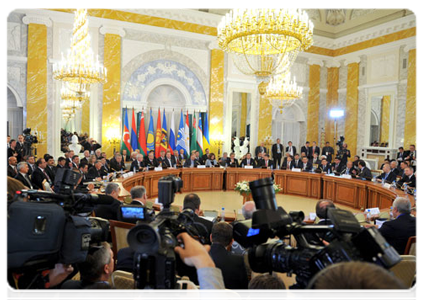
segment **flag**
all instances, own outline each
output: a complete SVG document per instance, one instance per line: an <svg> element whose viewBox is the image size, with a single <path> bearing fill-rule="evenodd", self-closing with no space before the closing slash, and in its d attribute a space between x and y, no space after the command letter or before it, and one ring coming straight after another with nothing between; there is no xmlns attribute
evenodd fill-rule
<svg viewBox="0 0 423 300"><path fill-rule="evenodd" d="M184 126L185 138L185 155L187 155L189 156L190 136L189 135L189 119L188 110L186 116L186 121Z"/></svg>
<svg viewBox="0 0 423 300"><path fill-rule="evenodd" d="M147 149L145 133L144 114L145 113L141 112L141 117L139 130L138 134L138 138L140 149L140 153L144 155L145 157L147 154Z"/></svg>
<svg viewBox="0 0 423 300"><path fill-rule="evenodd" d="M192 134L191 136L191 140L190 155L192 151L197 150L197 146L196 129L197 128L195 116L195 111L194 113L193 118L192 131L191 129Z"/></svg>
<svg viewBox="0 0 423 300"><path fill-rule="evenodd" d="M134 151L139 148L138 144L136 124L134 108L133 109L132 118L131 139L130 137L131 142L131 146L133 152Z"/></svg>
<svg viewBox="0 0 423 300"><path fill-rule="evenodd" d="M180 121L177 138L177 143L176 148L179 152L182 148L184 151L186 155L188 153L187 148L188 150L187 136L187 132L185 128L189 128L186 126L185 127L184 120L182 110L181 111L181 116Z"/></svg>
<svg viewBox="0 0 423 300"><path fill-rule="evenodd" d="M175 136L174 119L174 111L172 111L172 115L170 127L169 142L169 148L173 156L173 152L176 148L175 143ZM181 120L182 122L182 117ZM182 115L182 112L181 113Z"/></svg>
<svg viewBox="0 0 423 300"><path fill-rule="evenodd" d="M129 125L127 112L127 108L125 108L124 127L123 135L122 140L122 150L126 150L127 152L127 154L129 154L131 150L130 136L129 129Z"/></svg>
<svg viewBox="0 0 423 300"><path fill-rule="evenodd" d="M208 121L207 111L205 114L204 112L204 119L203 136L203 145L204 153L206 149L212 150L210 148L209 132Z"/></svg>
<svg viewBox="0 0 423 300"><path fill-rule="evenodd" d="M160 109L159 107L158 115L156 131L155 146L155 156L156 158L160 157L160 148L162 133L161 126L161 122Z"/></svg>
<svg viewBox="0 0 423 300"><path fill-rule="evenodd" d="M152 112L152 109L150 109L150 118L149 127L147 135L147 152L154 151L155 149L154 129L154 128ZM148 156L148 153L147 154Z"/></svg>
<svg viewBox="0 0 423 300"><path fill-rule="evenodd" d="M199 114L199 119L197 123L197 149L200 153L200 157L202 157L204 152L203 147L203 137L202 124L201 111Z"/></svg>
<svg viewBox="0 0 423 300"><path fill-rule="evenodd" d="M163 123L161 131L162 131L161 137L160 152L163 150L166 151L168 147L167 128L167 124L166 119L165 110L164 108L163 119Z"/></svg>

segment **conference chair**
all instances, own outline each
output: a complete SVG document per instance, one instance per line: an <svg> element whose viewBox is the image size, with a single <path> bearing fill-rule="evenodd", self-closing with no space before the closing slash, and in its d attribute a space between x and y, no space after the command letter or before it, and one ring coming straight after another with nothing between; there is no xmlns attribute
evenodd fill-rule
<svg viewBox="0 0 423 300"><path fill-rule="evenodd" d="M112 250L114 254L115 259L116 259L118 251L122 248L128 247L129 246L127 242L127 235L130 229L134 227L136 224L117 221L113 220L109 220L110 224L110 229L112 240Z"/></svg>
<svg viewBox="0 0 423 300"><path fill-rule="evenodd" d="M120 270L117 270L113 272L111 277L112 285L115 289L135 289L135 282L133 276L134 276L132 273Z"/></svg>
<svg viewBox="0 0 423 300"><path fill-rule="evenodd" d="M416 236L411 236L413 237L409 237L404 253L404 255L411 255L415 256L416 254Z"/></svg>
<svg viewBox="0 0 423 300"><path fill-rule="evenodd" d="M416 272L416 256L410 255L401 255L402 260L396 265L390 269L391 272L404 283L406 287L411 288L413 284L415 278Z"/></svg>

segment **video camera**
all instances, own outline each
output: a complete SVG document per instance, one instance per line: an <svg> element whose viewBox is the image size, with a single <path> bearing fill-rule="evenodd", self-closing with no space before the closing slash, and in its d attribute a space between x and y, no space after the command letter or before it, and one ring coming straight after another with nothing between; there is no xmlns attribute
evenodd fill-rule
<svg viewBox="0 0 423 300"><path fill-rule="evenodd" d="M337 142L336 144L339 148L339 150L341 150L343 146L343 144L345 140L344 136L340 136L340 138Z"/></svg>
<svg viewBox="0 0 423 300"><path fill-rule="evenodd" d="M33 190L23 190L8 204L8 271L12 273L19 273L38 274L42 271L54 268L55 263L71 264L84 262L90 246L107 240L109 228L109 222L103 218L86 217L92 210L95 204L109 204L113 202L113 198L105 195L87 194L62 194ZM27 197L27 203L21 200Z"/></svg>
<svg viewBox="0 0 423 300"><path fill-rule="evenodd" d="M347 261L363 261L374 262L386 268L390 268L399 262L401 258L394 248L387 243L378 230L372 227L367 229L360 227L359 223L351 212L338 209L328 209L327 214L333 225L303 225L304 213L300 212L292 212L288 213L281 207L276 207L275 193L273 187L273 182L271 178L265 178L250 182L250 187L257 211L253 213L252 225L250 229L241 223L234 224L234 239L245 248L249 248L248 257L252 271L261 273L276 271L290 274L295 273L297 282L292 288L306 288L309 281L314 274L332 264ZM284 243L282 239L289 239L293 235L298 243L295 248ZM331 236L329 245L325 246L322 241L322 237ZM279 237L279 241L267 242L269 238Z"/></svg>
<svg viewBox="0 0 423 300"><path fill-rule="evenodd" d="M177 287L176 274L181 275L185 272L191 272L195 274L195 270L192 270L184 265L179 256L175 255L174 248L180 244L176 237L182 232L186 232L199 241L204 244L207 238L207 230L202 223L196 223L194 219L196 213L191 209L186 209L179 213L170 211L170 207L174 200L175 193L180 191L183 186L183 181L179 178L170 176L160 178L158 183L159 193L158 201L163 204L163 209L150 224L141 220L129 232L127 237L128 243L134 252L134 280L138 289L173 289Z"/></svg>
<svg viewBox="0 0 423 300"><path fill-rule="evenodd" d="M32 144L34 144L38 143L38 141L37 136L33 135L31 135L31 128L27 128L23 130L24 142L24 156L33 154L32 153Z"/></svg>

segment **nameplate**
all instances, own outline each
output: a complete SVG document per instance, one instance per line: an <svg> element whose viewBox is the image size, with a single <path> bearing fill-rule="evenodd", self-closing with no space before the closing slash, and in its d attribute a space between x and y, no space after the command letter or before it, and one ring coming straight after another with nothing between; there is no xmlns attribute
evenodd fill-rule
<svg viewBox="0 0 423 300"><path fill-rule="evenodd" d="M197 165L197 168L200 169L206 168L206 166L204 165Z"/></svg>
<svg viewBox="0 0 423 300"><path fill-rule="evenodd" d="M353 177L351 175L343 174L342 173L341 178L351 179Z"/></svg>
<svg viewBox="0 0 423 300"><path fill-rule="evenodd" d="M290 171L297 172L301 172L301 169L299 168L292 168L292 170Z"/></svg>
<svg viewBox="0 0 423 300"><path fill-rule="evenodd" d="M126 179L126 178L130 177L128 175L130 174L126 173L124 174L122 174L122 178Z"/></svg>
<svg viewBox="0 0 423 300"><path fill-rule="evenodd" d="M246 166L243 168L248 169L253 169L253 166Z"/></svg>
<svg viewBox="0 0 423 300"><path fill-rule="evenodd" d="M380 214L380 212L379 207L374 207L376 208L367 208L365 211L366 215L367 213L367 211L370 210L371 215L375 215Z"/></svg>
<svg viewBox="0 0 423 300"><path fill-rule="evenodd" d="M164 169L161 167L155 167L155 169L153 170L157 171L161 171Z"/></svg>
<svg viewBox="0 0 423 300"><path fill-rule="evenodd" d="M383 187L389 189L391 188L391 184L387 183L385 183L384 182Z"/></svg>
<svg viewBox="0 0 423 300"><path fill-rule="evenodd" d="M135 174L134 173L132 170L131 172L126 173L129 175L126 177L131 177Z"/></svg>

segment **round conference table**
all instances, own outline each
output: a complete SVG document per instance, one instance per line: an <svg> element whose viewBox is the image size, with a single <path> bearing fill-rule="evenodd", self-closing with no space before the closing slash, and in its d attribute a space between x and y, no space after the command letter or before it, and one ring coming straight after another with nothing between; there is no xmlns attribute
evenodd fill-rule
<svg viewBox="0 0 423 300"><path fill-rule="evenodd" d="M130 196L129 190L134 186L142 185L146 188L148 199L158 198L158 180L164 176L173 175L181 178L184 184L181 193L207 191L222 191L225 185L227 191L234 190L235 184L240 181L251 181L272 176L275 182L282 188L281 194L296 195L311 198L332 200L335 204L339 203L356 209L363 210L367 208L378 207L382 209L391 207L396 197L407 197L413 207L416 201L412 195L407 195L404 191L394 188L386 188L382 184L358 179L350 179L332 175L304 172L296 172L288 170L273 170L257 168L252 169L238 168L183 168L179 169L166 169L159 171L148 171L140 172L128 177L113 180L121 186L119 197L121 201Z"/></svg>

